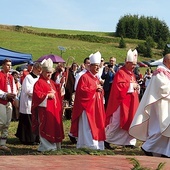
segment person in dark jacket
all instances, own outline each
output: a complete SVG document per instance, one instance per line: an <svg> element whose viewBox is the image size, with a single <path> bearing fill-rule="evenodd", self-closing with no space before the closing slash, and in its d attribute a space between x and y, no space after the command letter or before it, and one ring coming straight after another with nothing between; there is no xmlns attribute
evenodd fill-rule
<svg viewBox="0 0 170 170"><path fill-rule="evenodd" d="M103 70L102 76L101 77L104 81L103 87L104 91L105 105L105 109L106 109L109 97L111 87L114 77L114 76L118 69L118 66L116 64L116 58L112 57L111 56L109 64L106 64Z"/></svg>
<svg viewBox="0 0 170 170"><path fill-rule="evenodd" d="M69 103L69 105L73 105L74 103L74 98L73 96L75 91L74 90L75 81L75 77L78 67L77 63L72 63L72 64L68 71L68 75L66 80L65 93L64 99L68 101Z"/></svg>

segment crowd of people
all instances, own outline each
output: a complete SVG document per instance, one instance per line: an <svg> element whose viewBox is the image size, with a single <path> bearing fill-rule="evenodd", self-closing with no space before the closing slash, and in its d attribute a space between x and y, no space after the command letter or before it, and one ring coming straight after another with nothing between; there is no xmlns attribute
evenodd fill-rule
<svg viewBox="0 0 170 170"><path fill-rule="evenodd" d="M93 53L86 57L80 66L74 61L70 67L65 67L64 63L57 63L55 70L51 59L46 59L41 62L29 62L27 70L24 70L21 75L16 71L10 72L12 63L8 58L4 60L0 74L0 129L1 133L0 140L0 150L11 151L6 145L8 134L8 130L11 120L18 120L18 126L15 134L22 144L29 145L38 145L37 150L41 152L61 149L64 137L63 112L63 104L66 100L71 108L71 125L68 135L72 143L76 144L76 148L86 148L103 150L112 148L111 144L123 146L123 147L136 148L137 139L143 142L141 149L148 156L157 156L170 157L169 141L170 137L169 129L170 83L170 54L165 55L163 62L154 72L149 67L143 76L137 66L138 53L136 49L134 50L129 49L125 58L125 62L123 66L116 65L116 57L110 57L109 61L105 62L100 52Z"/></svg>

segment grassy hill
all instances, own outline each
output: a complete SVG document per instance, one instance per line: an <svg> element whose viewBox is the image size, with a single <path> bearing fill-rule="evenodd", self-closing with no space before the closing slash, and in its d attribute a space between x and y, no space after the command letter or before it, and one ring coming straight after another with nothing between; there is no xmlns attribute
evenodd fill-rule
<svg viewBox="0 0 170 170"><path fill-rule="evenodd" d="M130 48L134 49L138 43L143 42L140 40L128 39L124 39L127 47L124 49L118 47L120 38L114 37L114 33L110 32L90 32L86 31L66 30L38 28L32 27L10 26L4 25L0 25L0 46L5 48L26 53L29 53L33 55L33 59L34 61L43 55L52 53L54 54L61 55L61 53L57 46L62 46L66 48L66 52L62 53L62 57L66 60L71 56L73 56L78 64L82 63L84 58L97 51L100 51L105 60L108 61L111 56L117 57L117 63L123 62L126 55L128 49ZM153 48L154 54L152 59L156 59L161 58L161 51L154 49ZM149 61L151 58L145 58L139 55L138 61ZM88 38L86 37L94 38L94 42L90 42L79 38ZM95 43L95 38L97 39Z"/></svg>

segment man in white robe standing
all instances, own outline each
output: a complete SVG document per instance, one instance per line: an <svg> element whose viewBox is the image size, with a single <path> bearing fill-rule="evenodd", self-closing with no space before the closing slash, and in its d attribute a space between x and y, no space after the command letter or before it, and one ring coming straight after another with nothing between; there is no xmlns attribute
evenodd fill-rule
<svg viewBox="0 0 170 170"><path fill-rule="evenodd" d="M41 63L36 62L33 66L33 70L25 77L22 83L22 88L20 98L19 113L20 111L19 121L17 130L16 135L16 137L18 137L21 143L28 145L39 143L39 136L32 133L32 123L31 116L32 118L31 109L32 101L33 89L34 85L39 78L40 73L41 75L42 68Z"/></svg>
<svg viewBox="0 0 170 170"><path fill-rule="evenodd" d="M162 65L161 63L154 72L150 82L143 96L139 106L130 127L129 133L136 138L144 142L141 148L147 156L155 156L170 157L170 53L165 55Z"/></svg>

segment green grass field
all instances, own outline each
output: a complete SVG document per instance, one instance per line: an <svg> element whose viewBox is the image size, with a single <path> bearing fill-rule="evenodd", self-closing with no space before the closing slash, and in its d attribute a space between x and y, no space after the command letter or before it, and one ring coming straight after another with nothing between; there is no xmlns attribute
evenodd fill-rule
<svg viewBox="0 0 170 170"><path fill-rule="evenodd" d="M68 137L68 133L70 129L70 120L63 120L64 126L64 128L65 138L62 143L62 149L58 151L49 152L45 152L41 153L37 151L37 149L38 145L25 145L21 144L18 138L16 138L15 134L17 129L18 123L19 122L11 122L9 130L9 135L7 143L7 145L11 150L11 152L5 152L0 150L0 155L45 155L43 154L48 155L113 155L117 154L124 155L143 155L143 153L140 148L141 144L142 143L138 141L137 146L137 148L133 149L125 148L121 146L111 145L113 148L113 150L110 150L106 149L103 151L87 149L76 149L76 145L71 143L71 142Z"/></svg>
<svg viewBox="0 0 170 170"><path fill-rule="evenodd" d="M91 53L95 53L96 51L100 51L105 60L105 61L109 61L110 56L116 57L118 63L124 62L128 49L132 48L133 49L143 40L125 39L126 45L127 47L123 49L118 47L120 38L113 36L113 33L97 32L80 31L68 30L64 30L50 29L30 27L24 27L36 32L41 33L67 34L68 35L93 35L101 37L109 37L115 40L111 43L104 43L90 42L60 38L55 38L35 35L16 31L8 29L4 26L0 25L0 46L4 48L10 49L16 51L32 54L34 62L40 57L44 55L52 53L57 55L61 55L61 51L58 48L58 46L62 46L66 48L66 51L62 55L62 56L66 62L70 56L74 57L76 63L81 64L84 58L89 56ZM153 59L161 58L161 51L153 48ZM151 58L145 58L139 55L138 60L141 61L149 61Z"/></svg>

